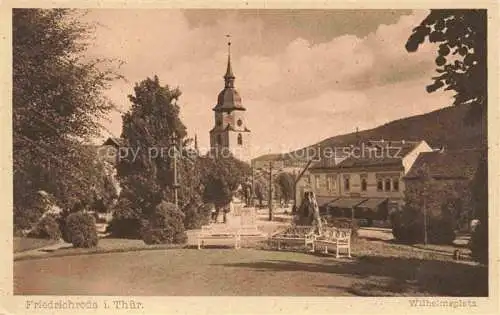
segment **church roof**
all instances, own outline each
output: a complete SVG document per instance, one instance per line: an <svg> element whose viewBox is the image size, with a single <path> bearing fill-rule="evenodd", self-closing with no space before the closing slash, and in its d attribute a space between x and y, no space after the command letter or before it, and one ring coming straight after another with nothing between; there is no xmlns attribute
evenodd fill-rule
<svg viewBox="0 0 500 315"><path fill-rule="evenodd" d="M217 104L214 108L215 111L234 110L246 110L242 104L241 96L239 94L236 89L232 88L225 88L218 94Z"/></svg>
<svg viewBox="0 0 500 315"><path fill-rule="evenodd" d="M230 47L231 43L229 41L228 46L228 59L226 72L224 76L225 86L223 90L219 93L216 106L212 109L215 111L222 111L243 110L247 110L243 107L241 97L237 91L234 87L235 76L234 76L231 64Z"/></svg>

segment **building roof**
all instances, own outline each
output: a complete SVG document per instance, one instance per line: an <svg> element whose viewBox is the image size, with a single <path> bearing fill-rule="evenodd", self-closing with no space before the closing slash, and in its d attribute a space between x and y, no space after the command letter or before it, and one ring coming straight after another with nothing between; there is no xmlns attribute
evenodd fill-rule
<svg viewBox="0 0 500 315"><path fill-rule="evenodd" d="M235 88L224 88L219 94L216 106L212 109L215 111L219 111L240 110L247 110L243 107L241 97Z"/></svg>
<svg viewBox="0 0 500 315"><path fill-rule="evenodd" d="M429 173L428 175L435 179L472 179L475 173L482 155L481 150L469 149L471 150L438 151L420 153L415 162L406 176L405 179L422 179L422 170L427 168Z"/></svg>
<svg viewBox="0 0 500 315"><path fill-rule="evenodd" d="M120 138L113 137L109 137L103 144L104 145L112 145L116 147L119 147L124 145L124 140Z"/></svg>
<svg viewBox="0 0 500 315"><path fill-rule="evenodd" d="M340 148L335 148L335 157L324 158L312 165L311 169L322 169L326 168L331 169L340 169L359 168L385 166L403 167L402 159L412 151L413 151L420 142L390 141L369 141L356 146Z"/></svg>
<svg viewBox="0 0 500 315"><path fill-rule="evenodd" d="M228 46L228 59L226 72L224 76L225 86L223 90L219 93L216 106L212 109L215 111L222 111L243 110L247 110L243 107L241 97L237 91L234 87L235 76L234 76L231 64L230 47L231 43L229 41Z"/></svg>

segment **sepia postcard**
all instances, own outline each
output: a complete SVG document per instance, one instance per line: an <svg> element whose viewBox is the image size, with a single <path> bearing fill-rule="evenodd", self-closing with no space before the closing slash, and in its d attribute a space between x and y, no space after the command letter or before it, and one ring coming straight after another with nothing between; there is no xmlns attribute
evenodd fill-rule
<svg viewBox="0 0 500 315"><path fill-rule="evenodd" d="M498 297L498 128L500 109L498 105L498 3L494 1L461 2L221 1L128 1L48 2L6 1L0 4L2 125L1 187L4 266L1 276L0 314L355 314L424 313L499 314Z"/></svg>

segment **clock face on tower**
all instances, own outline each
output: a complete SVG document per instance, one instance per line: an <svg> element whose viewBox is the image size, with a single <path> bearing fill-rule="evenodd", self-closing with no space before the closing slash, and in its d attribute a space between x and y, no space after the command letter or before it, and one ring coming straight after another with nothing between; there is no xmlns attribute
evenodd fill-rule
<svg viewBox="0 0 500 315"><path fill-rule="evenodd" d="M242 125L242 120L240 119L238 119L237 124L237 126L241 127Z"/></svg>

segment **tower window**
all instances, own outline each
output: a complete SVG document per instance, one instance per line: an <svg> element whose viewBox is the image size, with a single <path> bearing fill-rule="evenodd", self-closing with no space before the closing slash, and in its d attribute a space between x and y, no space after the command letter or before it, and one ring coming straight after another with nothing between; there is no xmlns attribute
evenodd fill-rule
<svg viewBox="0 0 500 315"><path fill-rule="evenodd" d="M220 119L219 118L216 122L217 126L221 126L222 124L222 120Z"/></svg>
<svg viewBox="0 0 500 315"><path fill-rule="evenodd" d="M238 145L242 145L243 143L242 135L240 134L238 134L238 138L237 139Z"/></svg>
<svg viewBox="0 0 500 315"><path fill-rule="evenodd" d="M238 119L237 122L237 126L239 126L240 127L243 123L241 119Z"/></svg>
<svg viewBox="0 0 500 315"><path fill-rule="evenodd" d="M217 144L220 145L222 144L222 138L220 134L218 134L216 138Z"/></svg>

